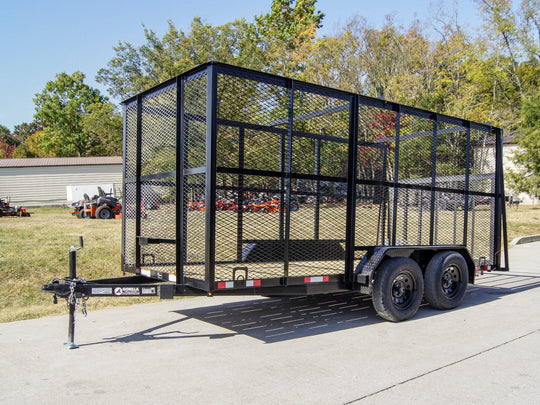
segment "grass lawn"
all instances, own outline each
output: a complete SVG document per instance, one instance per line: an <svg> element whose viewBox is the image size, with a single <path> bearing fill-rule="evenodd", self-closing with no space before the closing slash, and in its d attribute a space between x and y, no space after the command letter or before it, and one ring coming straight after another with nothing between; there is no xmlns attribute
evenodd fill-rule
<svg viewBox="0 0 540 405"><path fill-rule="evenodd" d="M121 220L79 219L70 215L68 209L58 208L28 209L32 216L28 218L10 217L0 217L0 323L40 317L48 315L67 313L65 300L60 299L58 305L52 305L52 295L39 292L41 285L48 283L55 277L62 277L68 274L68 253L71 245L77 245L80 235L84 236L85 248L77 253L78 276L89 280L92 279L122 276L120 251L121 245ZM540 206L522 206L517 209L507 210L509 237L509 242L518 236L540 234ZM111 306L128 305L159 300L158 298L101 298L93 297L87 303L88 311Z"/></svg>

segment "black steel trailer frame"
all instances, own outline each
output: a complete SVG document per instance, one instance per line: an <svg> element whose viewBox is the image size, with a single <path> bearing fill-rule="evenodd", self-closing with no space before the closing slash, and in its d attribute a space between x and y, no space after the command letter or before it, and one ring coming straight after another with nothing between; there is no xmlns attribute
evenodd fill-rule
<svg viewBox="0 0 540 405"><path fill-rule="evenodd" d="M508 270L508 264L502 159L502 130L491 126L334 89L211 61L124 101L124 170L122 255L123 271L135 276L89 281L78 279L74 264L69 276L42 288L71 301L92 296L156 296L233 294L302 295L352 290L371 295L379 295L377 276L383 267L404 267L390 282L394 301L401 291L422 293L424 280L417 280L417 270L428 280L437 260L445 262L441 277L473 283L477 270ZM402 318L379 311L387 319L398 320ZM505 253L502 265L501 245Z"/></svg>

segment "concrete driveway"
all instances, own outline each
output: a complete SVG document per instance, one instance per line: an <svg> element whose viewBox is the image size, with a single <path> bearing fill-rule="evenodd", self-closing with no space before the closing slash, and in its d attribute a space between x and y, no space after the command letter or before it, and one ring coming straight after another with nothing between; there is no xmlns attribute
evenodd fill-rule
<svg viewBox="0 0 540 405"><path fill-rule="evenodd" d="M26 321L0 324L0 404L61 404L73 402L80 404L147 404L151 403L208 404L431 404L465 403L486 404L532 404L540 401L540 242L514 246L510 251L511 273L487 273L477 278L477 285L470 286L463 304L455 310L442 312L423 306L412 320L400 323L383 322L374 311L370 299L350 293L327 296L290 298L224 297L184 299L90 312L86 318L78 314L76 334L77 351L63 348L67 332L67 315Z"/></svg>

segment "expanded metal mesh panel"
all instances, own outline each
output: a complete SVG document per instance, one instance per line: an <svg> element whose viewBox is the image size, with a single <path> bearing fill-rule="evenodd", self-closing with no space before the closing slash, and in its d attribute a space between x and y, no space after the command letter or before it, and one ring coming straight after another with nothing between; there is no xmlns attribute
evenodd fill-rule
<svg viewBox="0 0 540 405"><path fill-rule="evenodd" d="M436 167L437 183L438 187L444 187L462 190L465 190L465 176L467 168L467 133L465 128L445 123L439 123L437 133Z"/></svg>
<svg viewBox="0 0 540 405"><path fill-rule="evenodd" d="M133 101L125 106L125 119L124 134L125 138L124 143L124 160L125 170L124 174L125 178L131 178L136 176L137 160L137 102Z"/></svg>
<svg viewBox="0 0 540 405"><path fill-rule="evenodd" d="M176 236L176 178L169 175L176 170L176 84L173 84L143 97L142 111L141 152L140 156L142 181L140 181L141 205L141 211L140 230L141 236L162 239L174 240ZM163 242L152 244L142 245L140 263L147 269L170 273L176 273L176 244Z"/></svg>
<svg viewBox="0 0 540 405"><path fill-rule="evenodd" d="M432 173L433 155L432 151L433 147L433 121L409 114L402 114L400 120L399 162L398 181L410 184L415 184L414 179L431 178Z"/></svg>
<svg viewBox="0 0 540 405"><path fill-rule="evenodd" d="M184 131L184 168L192 168L204 167L207 165L206 158L207 115L207 74L199 74L186 80L184 86L184 115L183 119Z"/></svg>
<svg viewBox="0 0 540 405"><path fill-rule="evenodd" d="M358 115L358 141L363 142L384 143L391 144L395 142L397 118L397 113L393 111L374 107L367 105L360 105Z"/></svg>
<svg viewBox="0 0 540 405"><path fill-rule="evenodd" d="M182 220L184 225L184 233L182 243L184 262L184 276L199 280L205 280L206 224L206 194L207 180L206 176L207 158L207 94L208 88L206 72L202 72L186 78L183 87L184 102L183 133L184 142L183 146L184 158L183 193L182 200L184 216ZM199 169L198 173L185 172L189 169Z"/></svg>
<svg viewBox="0 0 540 405"><path fill-rule="evenodd" d="M134 268L136 261L136 234L134 217L130 219L129 214L130 207L134 208L136 205L136 184L133 182L136 175L137 159L137 101L126 104L124 113L124 187L122 201L123 210L122 251L123 265Z"/></svg>
<svg viewBox="0 0 540 405"><path fill-rule="evenodd" d="M145 176L173 171L176 169L176 85L172 85L144 97L142 103L142 115L141 152L141 175Z"/></svg>
<svg viewBox="0 0 540 405"><path fill-rule="evenodd" d="M245 76L233 76L222 74L218 74L217 88L218 92L218 108L217 117L221 120L229 120L246 124L252 124L265 126L274 128L287 127L288 119L288 90L278 85L261 81L261 79L256 77L248 78Z"/></svg>
<svg viewBox="0 0 540 405"><path fill-rule="evenodd" d="M267 173L259 175L229 175L218 172L217 179L216 212L216 280L231 280L233 276L233 268L240 266L248 266L249 278L276 278L284 276L284 252L282 242L284 234L283 222L284 202L284 180L278 176L272 176ZM216 166L241 170L280 172L284 168L286 153L286 139L287 111L288 91L282 87L248 78L218 74L218 97L217 114L218 122Z"/></svg>
<svg viewBox="0 0 540 405"><path fill-rule="evenodd" d="M123 240L123 260L125 265L132 267L134 267L136 263L136 205L136 183L124 183L123 206Z"/></svg>
<svg viewBox="0 0 540 405"><path fill-rule="evenodd" d="M479 199L477 198L470 203L468 216L469 226L469 236L467 245L474 259L484 258L486 264L494 264L493 237L493 232L488 232L487 229L493 229L494 223L494 210L495 200L492 196Z"/></svg>
<svg viewBox="0 0 540 405"><path fill-rule="evenodd" d="M463 232L465 225L465 212L463 204L463 194L444 192L435 193L438 204L435 219L435 228L434 243L442 245L461 244L467 244L463 237Z"/></svg>
<svg viewBox="0 0 540 405"><path fill-rule="evenodd" d="M289 117L289 91L274 83L257 83L244 77L218 75L218 123L216 163L218 167L216 205L216 280L230 279L234 268L240 264L248 266L249 276L274 278L318 273L325 274L343 271L346 212L346 184L300 178L290 181L282 173L290 171L296 175L346 177L348 168L349 101L303 90L294 92L292 98L294 115ZM238 175L220 173L231 169L251 172ZM236 91L237 98L231 98L227 91Z"/></svg>
<svg viewBox="0 0 540 405"><path fill-rule="evenodd" d="M469 222L470 236L468 246L474 258L486 258L486 264L494 264L494 259L493 238L495 223L495 199L490 196L474 194L469 197ZM471 130L471 148L470 189L472 192L485 193L494 193L496 181L496 150L493 137L489 133L476 130ZM492 232L486 232L489 228Z"/></svg>
<svg viewBox="0 0 540 405"><path fill-rule="evenodd" d="M195 174L184 177L184 194L183 199L187 202L184 221L185 221L185 259L184 274L188 277L199 279L204 279L205 271L205 255L206 209L205 203L206 199L206 181L205 174Z"/></svg>

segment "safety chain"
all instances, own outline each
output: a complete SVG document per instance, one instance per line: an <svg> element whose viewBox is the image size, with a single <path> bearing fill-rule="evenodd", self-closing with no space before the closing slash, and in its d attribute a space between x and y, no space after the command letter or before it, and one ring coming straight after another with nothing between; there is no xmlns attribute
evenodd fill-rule
<svg viewBox="0 0 540 405"><path fill-rule="evenodd" d="M87 314L86 303L89 297L87 296L82 296L77 298L75 291L76 286L78 282L85 282L85 280L80 278L69 280L70 288L70 294L67 300L68 309L70 305L75 305L75 312L80 306L81 312L86 318Z"/></svg>

